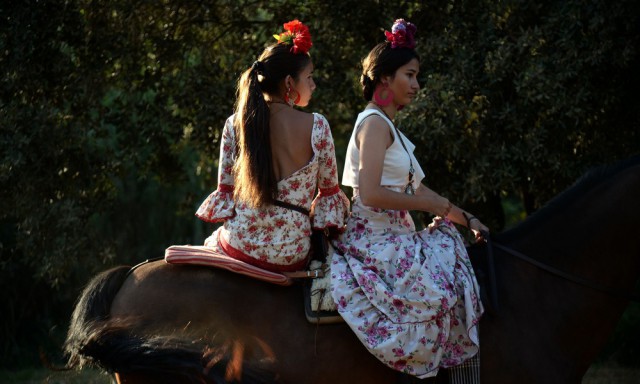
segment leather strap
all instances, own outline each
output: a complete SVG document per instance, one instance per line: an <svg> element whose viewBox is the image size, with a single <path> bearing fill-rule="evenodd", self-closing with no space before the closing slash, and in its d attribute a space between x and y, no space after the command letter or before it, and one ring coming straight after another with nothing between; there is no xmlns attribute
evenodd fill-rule
<svg viewBox="0 0 640 384"><path fill-rule="evenodd" d="M323 278L325 275L324 269L325 265L321 266L323 267L317 269L304 271L290 272L280 272L284 275L290 278L309 278L313 279L318 278Z"/></svg>
<svg viewBox="0 0 640 384"><path fill-rule="evenodd" d="M274 205L293 210L301 213L307 216L311 215L310 214L310 211L305 208L295 205L282 201L278 200L274 200L273 203Z"/></svg>
<svg viewBox="0 0 640 384"><path fill-rule="evenodd" d="M323 278L325 274L323 269L324 265L321 268L312 270L307 270L292 272L280 272L290 278L309 278L313 279L318 278ZM310 215L310 211L302 207L278 200L274 200L273 204L278 206L296 211L308 216Z"/></svg>
<svg viewBox="0 0 640 384"><path fill-rule="evenodd" d="M541 262L511 248L494 242L493 244L489 243L488 246L489 251L491 251L492 245L511 255L516 257L552 274L572 282L612 296L640 303L640 294L622 292L613 288L604 286L589 280L569 273ZM493 292L492 294L497 302L497 293Z"/></svg>

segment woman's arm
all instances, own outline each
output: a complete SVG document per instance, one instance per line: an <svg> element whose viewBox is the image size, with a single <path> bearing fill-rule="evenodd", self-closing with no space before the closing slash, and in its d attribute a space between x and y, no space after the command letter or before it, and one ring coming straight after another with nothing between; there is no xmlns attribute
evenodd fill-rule
<svg viewBox="0 0 640 384"><path fill-rule="evenodd" d="M364 121L357 133L356 142L360 149L358 186L361 200L365 205L384 209L405 210L422 210L446 218L460 225L469 226L479 239L480 231L490 231L487 227L471 214L452 204L444 197L422 184L418 188L415 195L410 195L390 190L380 185L383 170L386 151L393 141L389 126L383 119L376 116L372 116Z"/></svg>
<svg viewBox="0 0 640 384"><path fill-rule="evenodd" d="M350 209L350 202L339 186L337 163L335 155L335 148L330 127L324 116L317 114L318 118L313 132L312 143L319 164L317 177L318 193L312 204L313 226L314 229L327 229L334 230L343 228Z"/></svg>
<svg viewBox="0 0 640 384"><path fill-rule="evenodd" d="M233 188L234 183L233 168L236 161L236 139L233 124L233 117L229 117L225 123L221 140L218 170L218 187L225 185Z"/></svg>
<svg viewBox="0 0 640 384"><path fill-rule="evenodd" d="M221 141L218 171L218 184L216 190L210 194L197 210L196 216L205 221L210 222L222 222L234 216L235 216L235 203L233 198L234 186L233 165L235 161L235 138L233 128L233 120L231 116L226 122L224 127Z"/></svg>
<svg viewBox="0 0 640 384"><path fill-rule="evenodd" d="M480 239L480 232L484 231L489 232L489 228L485 226L482 222L469 212L462 209L455 205L451 205L451 209L447 215L441 216L447 218L453 222L464 226L468 228L476 234L476 238ZM435 192L430 189L423 184L421 184L417 190L416 194L428 194L432 193L435 194Z"/></svg>
<svg viewBox="0 0 640 384"><path fill-rule="evenodd" d="M361 200L365 205L384 209L405 210L418 210L430 212L436 215L446 215L450 207L449 201L445 198L430 190L423 191L414 195L410 195L385 188L380 185L383 169L386 149L393 143L389 125L380 117L372 116L364 121L357 133L356 142L360 149L358 186Z"/></svg>

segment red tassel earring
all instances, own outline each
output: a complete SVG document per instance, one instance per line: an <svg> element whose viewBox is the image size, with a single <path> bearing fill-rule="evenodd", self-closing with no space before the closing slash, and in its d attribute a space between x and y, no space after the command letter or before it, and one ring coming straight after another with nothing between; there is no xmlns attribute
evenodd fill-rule
<svg viewBox="0 0 640 384"><path fill-rule="evenodd" d="M284 97L285 102L291 106L296 105L299 103L300 99L300 93L294 90L295 94L296 92L296 97L297 98L293 99L289 96L291 92L291 88L289 85L287 88L287 91Z"/></svg>

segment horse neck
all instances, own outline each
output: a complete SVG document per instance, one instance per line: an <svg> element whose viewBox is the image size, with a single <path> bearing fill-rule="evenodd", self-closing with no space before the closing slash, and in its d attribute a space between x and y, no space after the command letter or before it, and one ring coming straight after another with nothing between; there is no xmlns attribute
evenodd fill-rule
<svg viewBox="0 0 640 384"><path fill-rule="evenodd" d="M620 300L561 278L503 253L496 260L497 275L500 279L499 296L501 308L496 321L499 327L490 322L486 332L490 339L518 340L528 348L528 353L510 349L510 354L501 355L495 359L519 361L532 361L531 366L523 367L523 372L533 375L540 373L540 367L568 380L582 375L606 342L627 304L626 300ZM636 165L563 200L558 202L510 233L496 236L496 241L549 265L594 282L625 292L632 291L640 273L640 239L637 228L640 211L640 166Z"/></svg>
<svg viewBox="0 0 640 384"><path fill-rule="evenodd" d="M541 219L535 220L516 235L507 240L513 248L525 250L530 256L586 278L595 279L604 283L603 279L612 282L626 281L631 288L640 275L640 240L637 229L640 223L640 165L633 165L594 185L583 193L568 194L565 198L540 212Z"/></svg>

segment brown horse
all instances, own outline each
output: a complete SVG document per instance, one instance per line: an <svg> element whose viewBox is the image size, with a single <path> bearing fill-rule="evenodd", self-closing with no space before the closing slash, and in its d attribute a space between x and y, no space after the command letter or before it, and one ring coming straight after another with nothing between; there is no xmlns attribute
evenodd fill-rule
<svg viewBox="0 0 640 384"><path fill-rule="evenodd" d="M225 271L199 267L175 266L159 261L146 264L127 275L129 267L116 267L95 277L84 290L74 312L65 347L71 368L92 364L118 374L120 381L128 383L342 383L394 383L405 380L376 360L361 344L345 324L315 326L307 322L302 306L302 290L299 286L283 287L261 282ZM493 236L497 300L500 306L486 313L481 322L481 376L484 383L578 383L607 340L627 304L627 300L569 280L515 257L505 250L514 250L575 276L622 293L632 291L640 275L640 198L640 158L634 158L613 168L601 168L593 171L513 230ZM475 246L469 249L479 274L484 274L487 246Z"/></svg>

